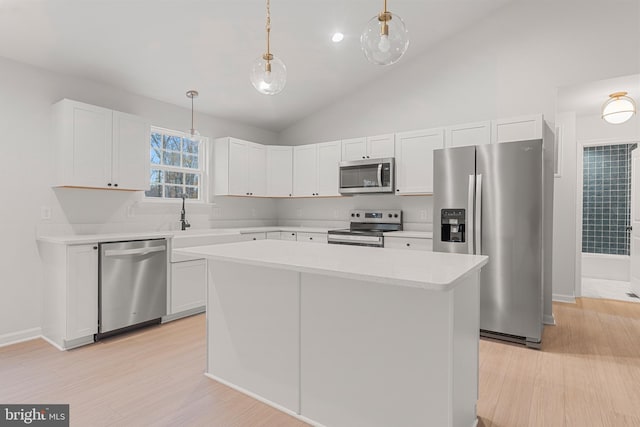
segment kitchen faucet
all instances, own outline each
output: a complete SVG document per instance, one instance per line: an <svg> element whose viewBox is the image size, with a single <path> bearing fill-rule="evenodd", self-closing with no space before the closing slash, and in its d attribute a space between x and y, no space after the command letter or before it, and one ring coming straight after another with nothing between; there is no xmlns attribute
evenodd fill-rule
<svg viewBox="0 0 640 427"><path fill-rule="evenodd" d="M185 213L186 215L185 206L185 200L187 196L183 193L181 196L182 200L182 205L180 221L181 225L181 230L183 231L190 227L191 226L186 218Z"/></svg>

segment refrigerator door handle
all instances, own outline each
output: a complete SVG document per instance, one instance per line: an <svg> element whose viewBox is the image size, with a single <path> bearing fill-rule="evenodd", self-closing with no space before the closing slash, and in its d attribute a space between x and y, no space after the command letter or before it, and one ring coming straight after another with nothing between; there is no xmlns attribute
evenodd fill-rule
<svg viewBox="0 0 640 427"><path fill-rule="evenodd" d="M474 203L475 175L469 175L468 194L467 214L466 219L468 231L467 229L468 254L474 254Z"/></svg>
<svg viewBox="0 0 640 427"><path fill-rule="evenodd" d="M481 256L482 252L482 236L481 232L482 228L482 186L482 175L478 174L476 177L475 205L475 221L474 225L475 233L476 254Z"/></svg>

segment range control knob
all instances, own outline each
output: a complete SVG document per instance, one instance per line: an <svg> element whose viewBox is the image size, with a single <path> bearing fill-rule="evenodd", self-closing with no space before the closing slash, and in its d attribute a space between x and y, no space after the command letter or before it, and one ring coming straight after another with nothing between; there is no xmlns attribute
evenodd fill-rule
<svg viewBox="0 0 640 427"><path fill-rule="evenodd" d="M390 212L388 215L389 219L390 218L393 216Z"/></svg>
<svg viewBox="0 0 640 427"><path fill-rule="evenodd" d="M356 217L360 217L360 214L358 213L357 212Z"/></svg>
<svg viewBox="0 0 640 427"><path fill-rule="evenodd" d="M356 215L353 213L351 213L351 217L354 217Z"/></svg>
<svg viewBox="0 0 640 427"><path fill-rule="evenodd" d="M394 214L394 217L397 218L398 218L398 214Z"/></svg>

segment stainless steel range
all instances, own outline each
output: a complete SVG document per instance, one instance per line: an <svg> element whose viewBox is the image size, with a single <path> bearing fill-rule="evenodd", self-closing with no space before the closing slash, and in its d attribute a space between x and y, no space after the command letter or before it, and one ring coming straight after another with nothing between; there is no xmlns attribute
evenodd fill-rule
<svg viewBox="0 0 640 427"><path fill-rule="evenodd" d="M384 247L384 240L383 233L385 232L402 230L402 210L354 210L350 212L350 229L332 230L328 230L328 243L377 247Z"/></svg>

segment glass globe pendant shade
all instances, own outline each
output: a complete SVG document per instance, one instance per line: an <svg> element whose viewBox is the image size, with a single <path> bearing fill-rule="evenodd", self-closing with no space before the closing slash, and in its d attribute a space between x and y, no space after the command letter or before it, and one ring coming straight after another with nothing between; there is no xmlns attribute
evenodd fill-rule
<svg viewBox="0 0 640 427"><path fill-rule="evenodd" d="M270 54L271 59L265 59L266 54L253 61L250 74L250 79L255 89L264 94L269 95L274 95L280 93L284 88L286 84L286 66L280 59Z"/></svg>
<svg viewBox="0 0 640 427"><path fill-rule="evenodd" d="M617 92L610 95L610 98L604 104L602 108L602 118L607 122L611 124L620 124L629 120L636 112L636 106L634 100L627 96L627 92Z"/></svg>
<svg viewBox="0 0 640 427"><path fill-rule="evenodd" d="M390 12L383 12L378 16L373 17L367 24L361 35L360 41L363 52L369 61L375 64L382 65L390 65L395 63L400 59L407 49L409 44L409 37L408 32L402 19L398 16Z"/></svg>

